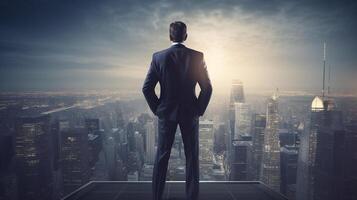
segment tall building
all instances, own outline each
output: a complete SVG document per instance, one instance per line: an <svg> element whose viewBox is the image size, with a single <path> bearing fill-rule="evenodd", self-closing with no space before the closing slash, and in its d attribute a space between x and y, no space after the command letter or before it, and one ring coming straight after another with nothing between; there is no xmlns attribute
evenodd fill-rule
<svg viewBox="0 0 357 200"><path fill-rule="evenodd" d="M145 149L146 155L146 161L148 164L152 164L154 163L155 155L155 131L154 122L152 121L150 121L146 123L146 139L145 137L146 143L146 151Z"/></svg>
<svg viewBox="0 0 357 200"><path fill-rule="evenodd" d="M88 136L86 128L72 128L70 129L65 129L60 132L61 138L61 149L60 154L62 171L62 175L64 195L68 194L81 186L89 181L90 175L89 159Z"/></svg>
<svg viewBox="0 0 357 200"><path fill-rule="evenodd" d="M100 120L97 118L89 118L85 119L85 127L87 131L88 137L89 158L90 167L93 168L96 163L99 159L99 154L102 149L102 145L104 132L105 131L100 129Z"/></svg>
<svg viewBox="0 0 357 200"><path fill-rule="evenodd" d="M135 133L137 130L137 124L134 122L129 122L127 125L126 130L127 134L126 139L127 140L128 150L131 151L131 152L136 151L135 138Z"/></svg>
<svg viewBox="0 0 357 200"><path fill-rule="evenodd" d="M211 178L209 177L205 177L202 175L207 175L211 174L211 172L213 164L213 138L214 136L213 121L208 120L204 120L199 122L199 146L200 150L199 152L200 168L201 180L206 180Z"/></svg>
<svg viewBox="0 0 357 200"><path fill-rule="evenodd" d="M238 80L233 80L232 83L231 93L230 100L231 103L243 103L245 102L245 98L244 94L243 85L242 81Z"/></svg>
<svg viewBox="0 0 357 200"><path fill-rule="evenodd" d="M233 157L231 165L230 181L247 181L248 167L249 158L251 155L251 148L252 144L251 137L249 136L243 136L242 138L238 140L234 140L232 145L233 151Z"/></svg>
<svg viewBox="0 0 357 200"><path fill-rule="evenodd" d="M314 200L317 196L321 196L321 193L317 195L315 194L316 190L319 186L317 186L316 179L317 171L318 169L316 165L317 160L320 160L323 152L319 153L320 149L324 148L324 145L321 145L319 140L325 138L326 135L320 134L325 122L324 121L329 118L328 116L335 107L333 102L325 96L325 75L326 53L326 45L324 42L323 55L323 65L322 88L322 97L316 96L312 102L311 106L310 115L310 119L307 123L307 129L303 133L300 139L300 147L298 161L297 179L296 200Z"/></svg>
<svg viewBox="0 0 357 200"><path fill-rule="evenodd" d="M126 134L124 130L115 128L112 131L112 136L109 136L105 138L103 147L105 158L105 162L107 167L108 175L109 180L114 181L122 181L127 180L127 176L126 175L128 159L127 160L128 155L126 139Z"/></svg>
<svg viewBox="0 0 357 200"><path fill-rule="evenodd" d="M53 199L53 185L52 168L53 170L52 156L50 128L50 118L47 114L42 116L34 117L26 117L18 118L15 123L15 146L16 166L16 170L18 189L18 199L26 199L30 200L41 199Z"/></svg>
<svg viewBox="0 0 357 200"><path fill-rule="evenodd" d="M230 96L229 115L230 126L231 138L234 138L235 132L235 115L236 111L235 104L238 103L245 103L245 100L243 88L243 83L239 80L233 80L232 83L231 93Z"/></svg>
<svg viewBox="0 0 357 200"><path fill-rule="evenodd" d="M344 177L353 176L353 174L345 175L344 167L346 166L345 159L353 159L353 157L345 158L345 140L346 134L344 130L342 119L342 112L335 110L328 110L324 112L322 126L320 126L317 133L316 148L316 153L314 170L313 199L316 200L324 200L343 199L344 194L342 190L343 186L349 186L350 183L345 184ZM357 196L354 196L355 199Z"/></svg>
<svg viewBox="0 0 357 200"><path fill-rule="evenodd" d="M0 126L0 173L2 169L6 169L10 164L14 154L14 150L13 137L11 132L3 129L5 129L5 128Z"/></svg>
<svg viewBox="0 0 357 200"><path fill-rule="evenodd" d="M336 109L334 103L330 99L324 98L324 102L321 98L317 97L313 100L311 115L311 122L309 130L303 139L301 148L308 148L307 152L301 149L299 153L298 176L297 192L296 195L297 199L318 200L325 200L340 199L338 200L356 199L357 195L355 187L357 183L356 157L357 153L357 141L356 126L344 126L342 112Z"/></svg>
<svg viewBox="0 0 357 200"><path fill-rule="evenodd" d="M136 131L134 135L135 135L135 144L136 148L135 148L138 153L140 154L140 157L145 156L143 155L144 153L144 139L142 134L137 131Z"/></svg>
<svg viewBox="0 0 357 200"><path fill-rule="evenodd" d="M99 160L99 155L102 150L103 143L103 139L102 139L104 134L104 130L98 130L100 131L96 131L95 134L88 134L88 139L89 157L89 163L90 167L94 167L94 166Z"/></svg>
<svg viewBox="0 0 357 200"><path fill-rule="evenodd" d="M357 161L357 123L353 124L349 124L345 126L345 130L343 138L344 138L343 147L343 154L339 153L335 154L343 160L339 162L342 169L340 168L344 173L340 175L339 181L337 187L340 200L351 200L357 198L357 190L354 188L357 184L357 169L356 165Z"/></svg>
<svg viewBox="0 0 357 200"><path fill-rule="evenodd" d="M60 142L61 138L60 137L60 132L64 129L68 129L70 126L69 120L59 119L57 117L51 125L51 132L53 140L52 146L54 151L53 157L54 167L54 171L53 175L54 179L54 193L55 199L59 199L62 195L63 190L62 185L63 187L62 181L62 177L60 151L61 151Z"/></svg>
<svg viewBox="0 0 357 200"><path fill-rule="evenodd" d="M247 109L245 102L245 99L243 87L243 83L239 80L233 80L231 90L230 96L229 111L229 120L228 125L229 129L227 137L226 146L227 151L226 152L226 160L225 169L228 178L231 179L232 175L231 174L232 163L235 158L234 157L233 141L239 139L239 128L243 128L247 121L245 116ZM244 133L243 129L240 133Z"/></svg>
<svg viewBox="0 0 357 200"><path fill-rule="evenodd" d="M313 189L315 178L314 169L315 165L316 151L317 135L319 128L322 124L323 117L324 113L324 102L320 97L316 96L312 102L311 106L310 115L310 120L306 120L307 127L301 136L300 141L299 155L298 160L297 179L296 200L313 200Z"/></svg>
<svg viewBox="0 0 357 200"><path fill-rule="evenodd" d="M260 180L261 167L263 150L264 140L264 135L266 124L266 116L262 114L254 114L252 118L252 126L251 130L252 140L252 164L253 165L249 166L248 173L248 180Z"/></svg>
<svg viewBox="0 0 357 200"><path fill-rule="evenodd" d="M268 99L267 107L266 120L266 126L264 138L263 155L262 159L261 176L261 180L270 187L274 190L280 192L280 148L278 130L279 132L279 124L278 103L278 99L277 95L273 95L272 97Z"/></svg>
<svg viewBox="0 0 357 200"><path fill-rule="evenodd" d="M118 155L117 154L117 150L118 148L116 143L115 138L110 136L111 137L107 137L104 144L104 148L106 164L108 172L108 179L112 181L117 180L117 159Z"/></svg>
<svg viewBox="0 0 357 200"><path fill-rule="evenodd" d="M97 130L98 132L100 128L99 119L95 118L91 118L89 119L85 119L85 127L87 128L88 132L88 134L96 134Z"/></svg>
<svg viewBox="0 0 357 200"><path fill-rule="evenodd" d="M218 129L215 131L214 136L214 152L217 154L222 154L226 149L226 142L227 132L227 128L226 124L223 123L218 125Z"/></svg>
<svg viewBox="0 0 357 200"><path fill-rule="evenodd" d="M235 122L234 127L235 125L234 131L235 129L234 138L235 139L239 139L243 136L250 135L251 121L251 112L250 105L246 103L240 103L238 102L234 104L235 110Z"/></svg>
<svg viewBox="0 0 357 200"><path fill-rule="evenodd" d="M281 148L281 193L285 195L289 200L293 200L295 199L296 187L297 165L298 157L298 147L294 146L285 146Z"/></svg>
<svg viewBox="0 0 357 200"><path fill-rule="evenodd" d="M281 147L286 146L288 146L295 145L296 141L296 136L294 132L290 129L282 128L283 129L279 129L279 137L280 145Z"/></svg>
<svg viewBox="0 0 357 200"><path fill-rule="evenodd" d="M11 200L16 199L16 192L17 188L16 179L16 175L15 171L13 167L14 163L13 161L14 153L13 132L4 127L0 118L0 198L7 199Z"/></svg>

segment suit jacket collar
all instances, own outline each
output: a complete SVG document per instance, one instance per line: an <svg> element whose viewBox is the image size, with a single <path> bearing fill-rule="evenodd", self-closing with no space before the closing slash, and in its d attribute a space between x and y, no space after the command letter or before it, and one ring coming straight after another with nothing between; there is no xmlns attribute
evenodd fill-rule
<svg viewBox="0 0 357 200"><path fill-rule="evenodd" d="M185 45L181 43L175 43L170 46L173 48L180 48L185 47Z"/></svg>

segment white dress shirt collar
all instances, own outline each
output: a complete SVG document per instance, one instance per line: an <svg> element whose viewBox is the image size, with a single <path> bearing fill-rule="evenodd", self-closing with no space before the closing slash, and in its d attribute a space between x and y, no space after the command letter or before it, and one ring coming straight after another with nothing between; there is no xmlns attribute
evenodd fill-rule
<svg viewBox="0 0 357 200"><path fill-rule="evenodd" d="M172 45L183 44L183 42L172 42L171 46Z"/></svg>

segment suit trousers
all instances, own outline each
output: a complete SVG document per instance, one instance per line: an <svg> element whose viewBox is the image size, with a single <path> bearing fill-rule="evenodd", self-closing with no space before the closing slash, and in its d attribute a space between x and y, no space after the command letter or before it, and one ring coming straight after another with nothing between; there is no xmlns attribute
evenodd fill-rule
<svg viewBox="0 0 357 200"><path fill-rule="evenodd" d="M163 194L166 178L166 176L171 150L175 137L176 130L178 125L180 126L181 133L184 145L184 151L186 159L186 196L187 200L194 200L198 199L199 189L199 142L198 138L199 132L199 117L191 117L185 118L180 116L179 119L174 121L163 118L159 118L158 123L158 145L155 160L153 172L152 190L153 194L153 200L161 200Z"/></svg>

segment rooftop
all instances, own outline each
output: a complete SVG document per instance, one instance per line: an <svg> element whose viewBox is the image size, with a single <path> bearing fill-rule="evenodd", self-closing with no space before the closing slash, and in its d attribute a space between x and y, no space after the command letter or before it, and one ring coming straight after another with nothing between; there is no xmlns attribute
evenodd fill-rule
<svg viewBox="0 0 357 200"><path fill-rule="evenodd" d="M324 110L324 104L322 99L318 96L316 96L312 102L311 105L311 110L314 111L320 111Z"/></svg>
<svg viewBox="0 0 357 200"><path fill-rule="evenodd" d="M133 200L150 199L151 195L151 182L144 181L138 182L114 181L92 181L81 187L64 198L63 200L128 200ZM200 199L209 200L237 200L235 199L243 200L286 200L286 198L280 194L272 190L262 183L260 182L242 182L238 181L226 182L208 182L200 181ZM169 182L166 183L165 191L163 197L166 199L185 200L185 183L182 181Z"/></svg>

